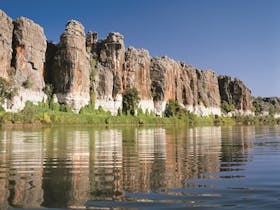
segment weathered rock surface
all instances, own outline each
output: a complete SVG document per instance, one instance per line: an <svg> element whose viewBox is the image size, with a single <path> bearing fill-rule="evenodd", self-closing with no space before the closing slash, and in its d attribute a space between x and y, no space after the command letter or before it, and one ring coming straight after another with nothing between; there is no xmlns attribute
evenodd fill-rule
<svg viewBox="0 0 280 210"><path fill-rule="evenodd" d="M13 99L7 103L6 109L12 111L17 111L23 109L25 105L26 101L31 101L35 104L44 100L46 96L42 90L45 86L43 74L44 70L44 66L46 49L46 38L43 29L39 25L28 19L23 17L19 17L13 22L14 26L12 46L13 50L12 66L14 70L10 72L10 76L13 81L13 85L18 89L17 93Z"/></svg>
<svg viewBox="0 0 280 210"><path fill-rule="evenodd" d="M251 92L244 84L241 80L237 79L232 80L230 76L223 76L223 75L218 77L220 94L221 98L221 101L225 101L229 104L233 104L235 108L239 113L246 114L251 114L252 104L252 99Z"/></svg>
<svg viewBox="0 0 280 210"><path fill-rule="evenodd" d="M87 52L92 54L93 58L95 58L96 59L98 55L97 54L98 48L97 50L98 46L98 34L97 32L93 32L89 31L86 36L86 44Z"/></svg>
<svg viewBox="0 0 280 210"><path fill-rule="evenodd" d="M123 88L122 79L123 67L125 59L125 49L123 37L120 33L115 32L111 32L105 40L101 41L100 46L99 57L99 61L103 66L108 68L109 69L113 72L113 97L115 98L118 94L122 94Z"/></svg>
<svg viewBox="0 0 280 210"><path fill-rule="evenodd" d="M144 110L154 111L161 116L169 99L173 99L188 110L199 115L220 114L221 101L225 101L235 106L239 113L246 114L251 113L252 106L251 91L238 79L233 80L227 76L222 76L218 78L214 72L209 70L198 70L189 65L176 61L165 56L161 58L157 57L151 58L147 50L130 47L126 50L123 36L116 32L109 33L106 39L98 41L98 33L89 31L85 38L84 28L80 22L72 20L67 23L65 31L61 36L59 44L47 43L43 29L32 21L26 18L21 17L13 21L0 9L0 77L10 81L10 84L18 90L16 96L6 104L6 110L17 111L23 108L27 100L37 103L46 97L42 91L46 82L52 84L59 103L67 103L76 113L82 107L94 101L96 109L100 106L115 115L122 106L122 97L128 89L135 87L138 91L141 100L139 106ZM268 102L263 100L261 104L272 103L277 103L273 100Z"/></svg>
<svg viewBox="0 0 280 210"><path fill-rule="evenodd" d="M155 108L158 114L162 113L164 110L167 102L171 99L176 100L183 106L189 110L203 116L205 115L214 114L220 115L220 97L219 92L218 81L217 77L213 71L205 71L197 70L193 68L182 63L177 62L165 56L161 58L156 57L152 59L151 73L152 85L153 97L154 95Z"/></svg>
<svg viewBox="0 0 280 210"><path fill-rule="evenodd" d="M151 82L150 73L151 59L148 51L143 49L136 49L132 47L129 47L125 53L125 62L123 74L123 83L124 92L129 89L134 88L136 88L138 91L140 99L139 107L140 107L144 110L154 111L154 105L151 93Z"/></svg>
<svg viewBox="0 0 280 210"><path fill-rule="evenodd" d="M15 76L16 83L20 86L27 80L32 81L32 85L31 89L38 91L41 91L44 86L44 80L43 76L45 57L46 50L47 44L45 35L43 29L38 25L33 22L33 21L23 17L19 17L14 22L13 48L14 54L13 61L13 65L16 69Z"/></svg>
<svg viewBox="0 0 280 210"><path fill-rule="evenodd" d="M258 97L253 99L253 105L255 109L255 113L258 115L262 115L264 116L268 115L272 115L276 118L280 118L280 98L274 97Z"/></svg>
<svg viewBox="0 0 280 210"><path fill-rule="evenodd" d="M45 82L49 84L53 84L55 80L56 72L55 72L53 67L54 65L54 60L56 53L58 49L58 46L56 44L49 42L47 44L47 48L45 58L45 65L44 78Z"/></svg>
<svg viewBox="0 0 280 210"><path fill-rule="evenodd" d="M214 114L219 115L221 114L220 110L221 100L219 92L218 78L214 72L209 70L197 70L196 72L197 76L198 98L198 108L196 112L197 114L206 116L204 115Z"/></svg>
<svg viewBox="0 0 280 210"><path fill-rule="evenodd" d="M89 34L87 38L87 46L90 46L89 51L91 51L93 59L97 62L94 71L94 90L96 94L96 100L95 104L96 108L100 106L102 107L107 111L111 111L111 113L116 114L118 109L122 109L122 103L123 83L122 79L125 59L125 48L124 44L123 37L120 33L112 32L106 38L100 42L96 43L96 34Z"/></svg>
<svg viewBox="0 0 280 210"><path fill-rule="evenodd" d="M12 41L13 31L14 25L13 27L12 19L5 14L1 9L0 11L0 77L5 78L3 79L8 79L8 72L10 69L11 62L12 58Z"/></svg>
<svg viewBox="0 0 280 210"><path fill-rule="evenodd" d="M155 110L157 114L161 115L165 108L167 101L171 99L177 99L176 94L176 89L179 77L178 76L180 71L180 67L179 63L165 56L161 58L155 57L152 59L151 70L152 90L153 98L155 105Z"/></svg>
<svg viewBox="0 0 280 210"><path fill-rule="evenodd" d="M64 32L60 38L60 42L57 48L56 54L54 58L52 69L54 74L54 84L55 92L57 96L59 102L67 104L77 113L80 109L80 108L88 104L90 100L89 91L89 76L90 68L89 57L86 50L86 41L85 37L84 28L80 22L72 20L67 23L66 28Z"/></svg>

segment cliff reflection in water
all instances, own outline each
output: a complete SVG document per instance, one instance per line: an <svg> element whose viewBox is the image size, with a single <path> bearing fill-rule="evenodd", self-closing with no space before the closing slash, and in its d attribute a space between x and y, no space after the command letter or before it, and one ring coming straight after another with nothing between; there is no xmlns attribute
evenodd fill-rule
<svg viewBox="0 0 280 210"><path fill-rule="evenodd" d="M255 137L255 127L206 127L175 130L177 129L151 128L103 129L62 127L33 130L0 130L0 208L4 209L9 206L24 207L80 207L88 200L116 200L125 198L125 192L139 192L164 191L171 188L182 187L188 187L185 181L191 179L203 178L205 173L211 173L231 169L229 164L227 168L219 163L231 164L229 162L248 162L248 153L244 150L251 147L250 139Z"/></svg>

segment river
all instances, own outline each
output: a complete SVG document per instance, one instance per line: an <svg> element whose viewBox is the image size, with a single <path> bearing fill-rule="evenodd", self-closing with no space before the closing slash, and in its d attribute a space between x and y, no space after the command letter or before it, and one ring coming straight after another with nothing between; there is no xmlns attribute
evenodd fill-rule
<svg viewBox="0 0 280 210"><path fill-rule="evenodd" d="M230 126L226 127L160 128L131 127L115 128L100 128L88 126L64 126L51 128L21 129L0 129L0 209L36 208L121 209L180 209L208 209L280 209L280 126Z"/></svg>

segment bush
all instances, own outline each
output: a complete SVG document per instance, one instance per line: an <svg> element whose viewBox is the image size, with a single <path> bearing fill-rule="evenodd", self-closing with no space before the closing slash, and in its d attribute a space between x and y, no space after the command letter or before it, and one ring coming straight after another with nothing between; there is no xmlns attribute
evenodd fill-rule
<svg viewBox="0 0 280 210"><path fill-rule="evenodd" d="M235 110L235 106L232 104L230 104L226 101L222 101L221 106L221 111L225 114L229 113L230 112Z"/></svg>
<svg viewBox="0 0 280 210"><path fill-rule="evenodd" d="M43 118L42 122L45 123L50 124L51 123L51 119L49 115L46 113L44 113L43 116Z"/></svg>
<svg viewBox="0 0 280 210"><path fill-rule="evenodd" d="M81 108L79 113L81 114L85 114L96 113L96 111L93 105L91 104L89 104Z"/></svg>
<svg viewBox="0 0 280 210"><path fill-rule="evenodd" d="M4 102L5 99L12 99L15 95L17 91L17 89L13 87L14 86L7 81L1 77L0 78L0 104Z"/></svg>
<svg viewBox="0 0 280 210"><path fill-rule="evenodd" d="M60 104L59 112L60 111L62 112L73 113L70 107L66 104Z"/></svg>
<svg viewBox="0 0 280 210"><path fill-rule="evenodd" d="M0 104L0 112L5 112L5 110Z"/></svg>
<svg viewBox="0 0 280 210"><path fill-rule="evenodd" d="M58 103L54 103L52 100L49 105L49 109L53 111L58 112L60 111L60 104Z"/></svg>
<svg viewBox="0 0 280 210"><path fill-rule="evenodd" d="M54 89L52 85L53 84L46 84L44 88L42 89L43 91L47 96L47 100L49 107L51 104L52 102L53 104L53 93Z"/></svg>
<svg viewBox="0 0 280 210"><path fill-rule="evenodd" d="M126 93L123 96L123 112L127 115L129 114L133 116L135 115L135 112L138 106L139 100L140 102L140 96L139 98L138 92L136 88L130 88L132 89L128 89Z"/></svg>
<svg viewBox="0 0 280 210"><path fill-rule="evenodd" d="M172 100L169 100L166 106L166 108L164 113L165 117L175 117L175 116L179 118L180 119L181 119L187 116L187 110L186 110L180 106L177 100L170 99Z"/></svg>
<svg viewBox="0 0 280 210"><path fill-rule="evenodd" d="M32 102L28 101L27 101L25 105L25 108L18 114L22 114L23 116L23 122L26 123L33 123L35 121L36 115L36 107Z"/></svg>

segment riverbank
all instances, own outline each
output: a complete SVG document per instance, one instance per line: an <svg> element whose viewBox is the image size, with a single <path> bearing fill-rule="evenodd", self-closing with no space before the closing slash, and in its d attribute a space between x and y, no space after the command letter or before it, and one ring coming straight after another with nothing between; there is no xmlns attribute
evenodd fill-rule
<svg viewBox="0 0 280 210"><path fill-rule="evenodd" d="M27 103L24 109L18 113L4 112L0 112L0 123L1 127L9 127L13 128L24 127L37 127L61 125L66 125L81 124L88 125L86 124L95 125L132 125L136 126L143 125L163 125L188 126L235 125L235 124L242 125L276 124L280 124L280 118L276 119L271 116L246 116L224 117L211 115L206 117L201 117L186 111L180 111L176 113L162 117L158 117L154 113L144 112L139 109L136 116L128 115L119 112L117 116L113 116L110 112L106 112L102 108L96 109L89 106L82 109L79 114L73 113L70 108L64 105L55 105L51 108L48 104L42 103L35 105L31 103Z"/></svg>

